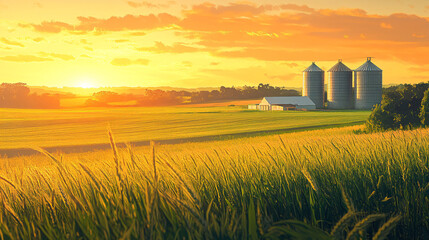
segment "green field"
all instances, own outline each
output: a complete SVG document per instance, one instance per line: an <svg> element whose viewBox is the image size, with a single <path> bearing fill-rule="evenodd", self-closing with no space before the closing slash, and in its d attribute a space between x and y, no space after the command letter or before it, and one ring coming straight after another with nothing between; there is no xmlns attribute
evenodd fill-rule
<svg viewBox="0 0 429 240"><path fill-rule="evenodd" d="M152 108L126 108L39 110L0 109L0 148L25 148L37 146L45 147L79 145L107 143L106 132L109 125L114 133L117 142L130 142L167 139L179 139L210 136L266 131L292 129L306 127L317 127L335 124L342 124L346 125L351 123L362 122L368 117L370 111L307 111L272 112L250 111L246 110L241 107L156 107Z"/></svg>

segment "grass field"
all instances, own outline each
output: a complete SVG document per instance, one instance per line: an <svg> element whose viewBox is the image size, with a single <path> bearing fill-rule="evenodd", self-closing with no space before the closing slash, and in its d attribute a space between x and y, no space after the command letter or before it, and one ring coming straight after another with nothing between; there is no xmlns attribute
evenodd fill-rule
<svg viewBox="0 0 429 240"><path fill-rule="evenodd" d="M148 147L142 147L78 154L42 156L32 156L0 160L0 189L1 193L0 232L2 238L41 239L271 239L288 239L288 230L299 229L313 235L321 234L316 239L346 239L365 239L372 236L378 240L388 233L387 239L426 239L429 233L429 130L397 131L373 134L353 134L357 127L351 127L310 131L219 141ZM284 219L296 219L323 229L326 233L306 228L294 228ZM397 226L387 219L400 220Z"/></svg>
<svg viewBox="0 0 429 240"><path fill-rule="evenodd" d="M345 124L353 122L363 121L369 116L369 111L357 111L305 112L301 111L279 112L269 112L249 111L239 107L195 107L121 108L44 110L0 109L0 148L25 148L37 146L45 147L108 143L105 136L108 125L112 128L118 142L186 138L243 133L283 129L291 129L299 127L315 127L332 124Z"/></svg>

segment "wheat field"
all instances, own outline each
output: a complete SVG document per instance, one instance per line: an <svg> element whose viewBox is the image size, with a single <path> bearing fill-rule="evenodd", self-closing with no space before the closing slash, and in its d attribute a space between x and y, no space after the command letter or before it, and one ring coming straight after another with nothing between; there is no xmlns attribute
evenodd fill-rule
<svg viewBox="0 0 429 240"><path fill-rule="evenodd" d="M380 240L386 233L389 239L425 239L429 232L429 130L397 131L373 134L354 134L359 127L336 128L220 141L146 147L130 147L118 149L112 144L112 150L66 155L45 153L41 155L0 160L0 238L5 239L260 239L282 239L284 220L298 220L331 233L328 239L365 239L370 236ZM357 229L343 226L338 232L339 222L356 222ZM358 229L363 226L357 216L369 216L361 221L372 222L364 229ZM395 228L387 229L393 221L399 222ZM108 137L114 143L114 133Z"/></svg>
<svg viewBox="0 0 429 240"><path fill-rule="evenodd" d="M51 147L96 144L103 144L109 142L105 135L105 131L108 126L112 129L118 142L128 142L169 139L215 136L230 134L244 134L257 131L270 131L282 129L291 129L299 127L312 127L316 128L324 125L341 124L347 124L365 121L371 111L328 111L324 112L310 111L306 112L302 111L267 112L245 110L241 105L234 107L153 107L119 108L87 108L54 110L14 109L0 109L0 148L7 149L35 147Z"/></svg>

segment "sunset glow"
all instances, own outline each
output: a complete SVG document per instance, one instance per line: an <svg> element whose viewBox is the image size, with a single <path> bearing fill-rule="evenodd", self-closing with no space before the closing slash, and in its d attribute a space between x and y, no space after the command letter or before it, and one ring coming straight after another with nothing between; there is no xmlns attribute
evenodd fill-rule
<svg viewBox="0 0 429 240"><path fill-rule="evenodd" d="M0 0L0 239L249 239L332 240L351 239L428 239L429 223L429 0L84 0Z"/></svg>
<svg viewBox="0 0 429 240"><path fill-rule="evenodd" d="M69 1L47 0L32 1L16 0L2 0L0 4L0 64L3 82L24 82L34 86L79 86L85 88L107 86L142 86L205 87L257 85L262 82L278 86L301 87L302 71L313 61L317 61L320 67L327 70L340 58L351 68L356 68L363 63L368 56L374 57L374 62L384 70L384 84L415 83L429 80L429 4L426 0L404 1L381 1L376 6L370 1L364 1L356 8L355 1L347 0L341 2L313 0L281 2L275 0L253 1L211 1L203 3L199 1L172 1L166 0L153 2L137 0L130 1L120 0ZM90 73L91 77L75 77Z"/></svg>
<svg viewBox="0 0 429 240"><path fill-rule="evenodd" d="M85 88L94 88L95 86L90 83L86 82L79 84L78 87Z"/></svg>
<svg viewBox="0 0 429 240"><path fill-rule="evenodd" d="M93 88L98 87L95 84L94 80L88 77L83 77L77 80L77 82L76 87L87 88Z"/></svg>

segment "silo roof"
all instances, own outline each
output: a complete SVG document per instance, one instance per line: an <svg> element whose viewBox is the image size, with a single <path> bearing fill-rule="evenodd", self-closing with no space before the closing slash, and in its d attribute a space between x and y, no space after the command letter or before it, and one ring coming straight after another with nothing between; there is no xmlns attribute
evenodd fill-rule
<svg viewBox="0 0 429 240"><path fill-rule="evenodd" d="M304 72L322 72L324 71L320 68L313 62L310 66L303 71Z"/></svg>
<svg viewBox="0 0 429 240"><path fill-rule="evenodd" d="M372 63L370 58L368 58L367 62L366 62L354 71L382 71L381 69L374 64Z"/></svg>
<svg viewBox="0 0 429 240"><path fill-rule="evenodd" d="M332 68L327 71L330 72L346 72L353 71L349 68L344 64L343 64L341 60L340 59L339 62L332 67Z"/></svg>

